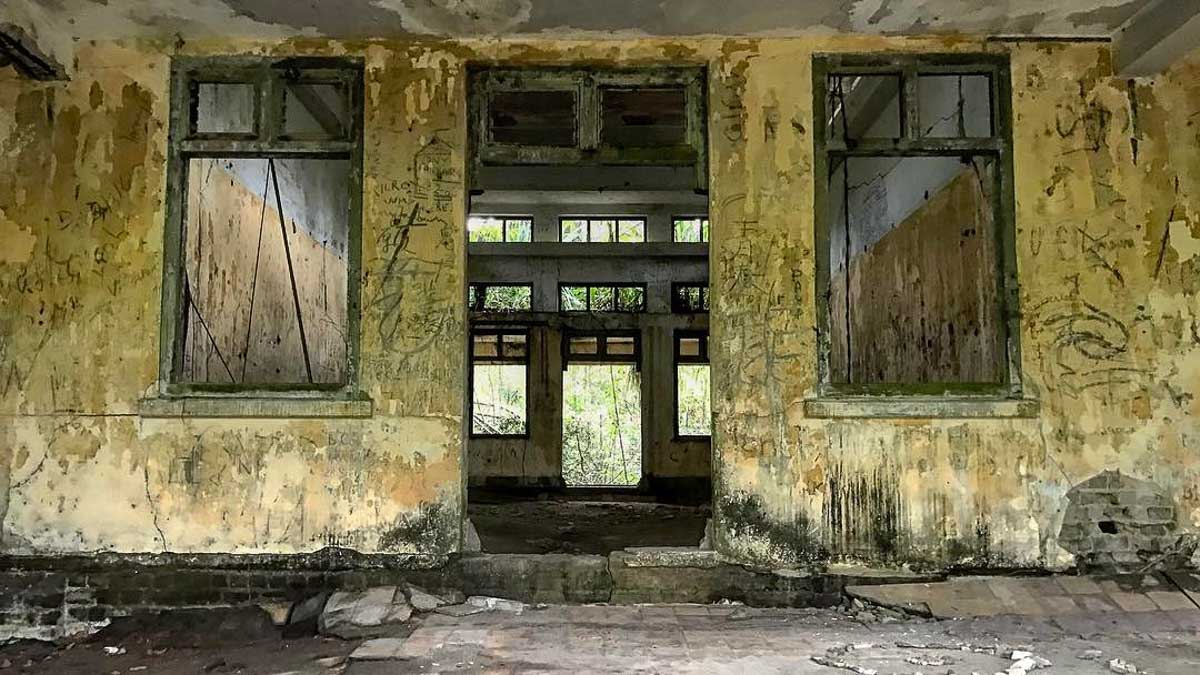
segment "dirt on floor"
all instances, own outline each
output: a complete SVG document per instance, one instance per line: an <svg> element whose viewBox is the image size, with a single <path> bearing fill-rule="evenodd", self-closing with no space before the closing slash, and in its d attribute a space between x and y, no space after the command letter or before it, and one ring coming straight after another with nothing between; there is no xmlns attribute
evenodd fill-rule
<svg viewBox="0 0 1200 675"><path fill-rule="evenodd" d="M605 554L631 547L658 546L697 546L703 537L710 512L708 507L678 506L650 502L624 501L601 502L593 501L548 500L499 503L470 503L469 516L479 535L484 553L540 553Z"/></svg>
<svg viewBox="0 0 1200 675"><path fill-rule="evenodd" d="M285 639L263 611L256 607L210 610L186 610L116 619L111 625L93 636L56 643L28 641L9 644L0 649L0 673L25 673L75 675L132 675L187 674L238 675L263 674L325 675L343 671L347 655L360 643L316 636Z"/></svg>

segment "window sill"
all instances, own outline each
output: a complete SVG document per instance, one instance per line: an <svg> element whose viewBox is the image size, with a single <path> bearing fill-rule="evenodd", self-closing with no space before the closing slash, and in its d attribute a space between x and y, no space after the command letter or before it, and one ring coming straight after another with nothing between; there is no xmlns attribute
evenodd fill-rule
<svg viewBox="0 0 1200 675"><path fill-rule="evenodd" d="M894 397L882 398L849 397L807 399L804 403L805 415L810 418L946 419L989 418L1033 418L1038 415L1040 406L1037 399L964 398L939 397L919 398L904 398Z"/></svg>
<svg viewBox="0 0 1200 675"><path fill-rule="evenodd" d="M348 399L294 398L276 397L208 397L195 396L171 398L163 397L140 399L138 408L139 416L146 418L176 418L180 417L201 418L370 418L373 414L373 402L370 398Z"/></svg>

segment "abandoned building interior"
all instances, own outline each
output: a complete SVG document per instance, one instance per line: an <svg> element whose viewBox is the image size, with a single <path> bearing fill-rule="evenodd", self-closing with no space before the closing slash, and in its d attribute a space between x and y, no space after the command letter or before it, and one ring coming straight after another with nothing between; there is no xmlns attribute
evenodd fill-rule
<svg viewBox="0 0 1200 675"><path fill-rule="evenodd" d="M599 574L627 580L629 547L676 547L730 568L826 570L832 564L912 570L1135 570L1193 559L1200 525L1200 53L1195 52L1200 10L1157 0L1073 0L992 11L988 2L779 2L754 0L709 13L681 3L616 2L600 17L560 0L441 3L349 2L346 14L263 1L9 0L0 13L0 552L11 575L76 563L90 570L243 566L285 574L325 564L352 570L481 570L509 553L608 556ZM0 626L20 632L28 614L0 608ZM62 606L54 630L94 620Z"/></svg>

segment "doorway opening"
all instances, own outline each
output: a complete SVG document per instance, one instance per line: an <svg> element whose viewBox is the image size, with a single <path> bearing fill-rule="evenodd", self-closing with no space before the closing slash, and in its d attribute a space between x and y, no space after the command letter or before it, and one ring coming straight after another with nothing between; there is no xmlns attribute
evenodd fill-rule
<svg viewBox="0 0 1200 675"><path fill-rule="evenodd" d="M707 386L708 282L708 215L704 69L694 67L603 70L595 68L486 68L470 73L471 141L467 300L471 331L470 437L468 441L468 513L486 552L560 552L605 553L631 546L697 546L704 535L711 496L710 392Z"/></svg>
<svg viewBox="0 0 1200 675"><path fill-rule="evenodd" d="M624 363L576 363L568 366L563 377L563 477L566 487L636 487L642 478L641 435L641 408L640 377L635 365Z"/></svg>

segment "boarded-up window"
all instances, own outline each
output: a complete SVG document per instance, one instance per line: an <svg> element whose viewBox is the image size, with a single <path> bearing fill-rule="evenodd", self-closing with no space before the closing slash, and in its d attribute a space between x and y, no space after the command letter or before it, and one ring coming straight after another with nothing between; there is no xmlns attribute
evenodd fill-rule
<svg viewBox="0 0 1200 675"><path fill-rule="evenodd" d="M819 251L818 266L829 293L821 294L827 383L833 385L931 393L998 390L1010 386L1008 351L1014 335L1004 308L1013 294L1007 288L1011 216L1005 207L1011 152L1008 130L999 125L991 103L999 98L995 90L1007 67L994 59L972 64L962 57L953 65L906 58L886 59L875 74L857 62L818 59L818 81L824 81L824 137L819 139L822 169L817 228L827 234L827 249Z"/></svg>

